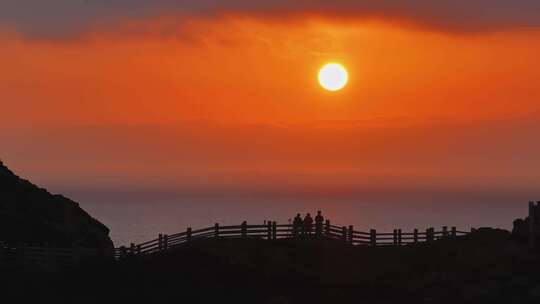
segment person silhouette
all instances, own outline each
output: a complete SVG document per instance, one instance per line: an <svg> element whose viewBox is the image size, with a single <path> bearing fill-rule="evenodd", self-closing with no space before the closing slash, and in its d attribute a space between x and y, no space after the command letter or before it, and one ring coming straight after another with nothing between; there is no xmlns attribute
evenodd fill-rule
<svg viewBox="0 0 540 304"><path fill-rule="evenodd" d="M307 237L311 237L310 236L312 232L313 219L310 214L311 213L307 213L307 214L304 219L304 221L305 233Z"/></svg>
<svg viewBox="0 0 540 304"><path fill-rule="evenodd" d="M324 218L321 213L321 211L317 211L317 215L315 218L315 235L320 238L322 235Z"/></svg>
<svg viewBox="0 0 540 304"><path fill-rule="evenodd" d="M298 213L294 219L293 222L293 237L299 237L300 233L301 234L303 223L302 219L300 214Z"/></svg>

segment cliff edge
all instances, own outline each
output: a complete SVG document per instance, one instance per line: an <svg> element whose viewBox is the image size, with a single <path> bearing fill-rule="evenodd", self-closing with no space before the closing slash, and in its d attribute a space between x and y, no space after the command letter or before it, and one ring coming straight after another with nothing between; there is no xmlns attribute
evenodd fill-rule
<svg viewBox="0 0 540 304"><path fill-rule="evenodd" d="M38 187L30 182L17 176L0 161L0 242L19 244L42 245L46 244L61 247L114 248L113 243L109 236L109 229L82 209L77 203L61 195L53 195L46 190Z"/></svg>

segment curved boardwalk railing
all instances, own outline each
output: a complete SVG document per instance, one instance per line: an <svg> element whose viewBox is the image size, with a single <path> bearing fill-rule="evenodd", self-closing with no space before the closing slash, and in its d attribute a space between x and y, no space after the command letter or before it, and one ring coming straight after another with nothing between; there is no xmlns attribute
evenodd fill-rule
<svg viewBox="0 0 540 304"><path fill-rule="evenodd" d="M430 227L423 232L415 229L411 232L403 232L399 229L395 229L391 232L380 233L373 229L368 232L354 230L354 226L339 226L333 225L328 221L321 225L313 225L311 232L306 229L300 229L290 224L279 224L270 221L265 224L248 225L245 221L240 225L223 226L217 225L195 230L188 228L183 232L169 235L165 234L159 234L158 238L143 243L124 246L111 250L80 248L59 248L48 246L11 245L0 242L0 269L17 267L22 268L38 266L45 269L60 269L79 265L82 261L93 258L112 258L121 259L136 256L148 256L183 246L198 240L215 238L224 239L235 239L250 238L272 240L292 238L311 239L330 239L339 240L357 246L400 246L424 242L431 242L439 239L460 237L469 232L459 231L454 227L448 229L445 225L439 232Z"/></svg>
<svg viewBox="0 0 540 304"><path fill-rule="evenodd" d="M373 229L368 232L354 230L354 226L336 226L327 221L321 225L313 225L312 230L306 229L300 229L290 224L279 224L270 221L263 225L248 225L246 221L240 225L224 226L217 225L195 230L188 227L186 231L171 235L159 234L157 239L138 244L116 248L115 257L120 259L132 256L149 255L173 249L197 240L215 238L223 239L228 238L236 239L249 238L272 240L290 238L313 238L334 239L360 246L399 246L425 242L431 242L439 239L454 238L468 234L468 232L458 230L454 227L443 226L441 231L437 231L433 228L429 228L424 231L415 229L411 232L403 232L400 228L388 233L379 233Z"/></svg>
<svg viewBox="0 0 540 304"><path fill-rule="evenodd" d="M0 271L8 269L16 270L33 269L39 269L47 271L57 271L68 268L75 267L85 261L98 258L106 260L111 258L115 251L106 249L84 248L73 247L69 248L61 248L52 246L36 245L26 245L24 244L12 245L0 242Z"/></svg>

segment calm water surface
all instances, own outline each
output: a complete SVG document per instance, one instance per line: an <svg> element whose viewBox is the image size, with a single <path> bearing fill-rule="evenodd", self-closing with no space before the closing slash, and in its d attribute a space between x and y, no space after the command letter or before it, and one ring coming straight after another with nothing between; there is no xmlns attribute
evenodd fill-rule
<svg viewBox="0 0 540 304"><path fill-rule="evenodd" d="M429 197L417 197L406 199L380 199L342 198L260 197L252 196L200 198L195 197L149 198L145 196L125 198L105 199L73 192L71 196L78 201L85 210L111 228L111 236L116 246L146 241L155 238L158 233L174 234L183 231L188 227L201 228L217 223L230 225L239 224L245 220L249 223L260 223L268 219L285 223L297 213L323 211L323 215L337 225L354 225L356 229L367 231L372 228L382 231L390 231L396 227L404 230L423 229L430 227L457 226L459 230L468 230L472 227L488 226L510 229L514 218L526 216L527 210L527 199L520 197L448 197L444 199Z"/></svg>

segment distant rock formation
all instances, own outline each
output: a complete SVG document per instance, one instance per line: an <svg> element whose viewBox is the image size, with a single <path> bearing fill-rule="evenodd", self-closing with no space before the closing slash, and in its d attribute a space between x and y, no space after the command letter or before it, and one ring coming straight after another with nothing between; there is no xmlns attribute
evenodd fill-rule
<svg viewBox="0 0 540 304"><path fill-rule="evenodd" d="M528 241L531 248L536 250L540 249L540 201L538 202L529 202L529 214L527 218L521 219L521 218L514 220L512 233L515 238L522 241Z"/></svg>
<svg viewBox="0 0 540 304"><path fill-rule="evenodd" d="M529 221L528 217L524 219L519 218L513 221L513 226L512 233L513 235L521 240L527 240L529 236Z"/></svg>
<svg viewBox="0 0 540 304"><path fill-rule="evenodd" d="M109 236L109 229L86 212L75 202L63 196L50 194L47 190L38 187L26 180L19 178L0 161L0 242L14 243L16 244L47 245L63 247L114 248L113 243Z"/></svg>

